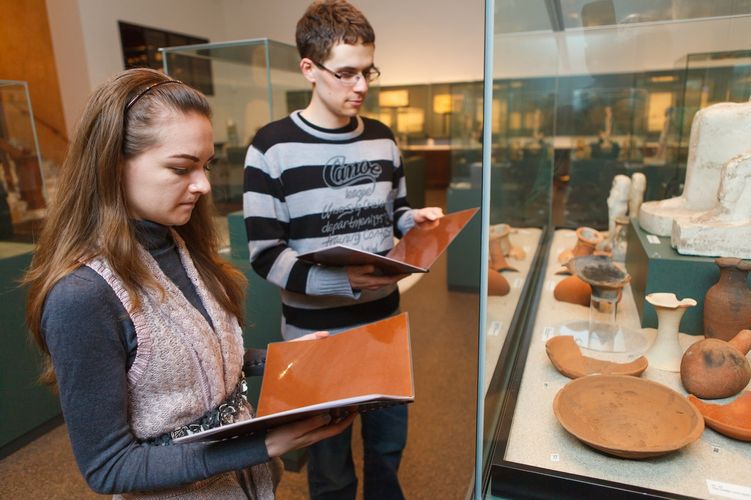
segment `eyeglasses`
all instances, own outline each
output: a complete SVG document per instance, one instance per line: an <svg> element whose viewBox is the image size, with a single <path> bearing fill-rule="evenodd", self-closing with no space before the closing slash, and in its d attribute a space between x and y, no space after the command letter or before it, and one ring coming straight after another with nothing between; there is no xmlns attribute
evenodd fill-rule
<svg viewBox="0 0 751 500"><path fill-rule="evenodd" d="M343 71L339 72L335 72L329 69L317 62L313 61L314 64L321 69L329 73L339 80L343 85L350 86L354 86L363 78L369 83L373 82L380 77L380 72L377 67L373 66L361 72Z"/></svg>

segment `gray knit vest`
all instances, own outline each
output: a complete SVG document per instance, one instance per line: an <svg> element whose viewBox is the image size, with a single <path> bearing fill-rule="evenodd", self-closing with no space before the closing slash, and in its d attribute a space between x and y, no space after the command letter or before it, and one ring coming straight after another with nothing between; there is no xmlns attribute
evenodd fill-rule
<svg viewBox="0 0 751 500"><path fill-rule="evenodd" d="M143 248L138 246L143 261L165 293L145 287L137 293L142 307L135 311L122 282L104 259L98 258L89 261L85 264L99 274L111 287L128 313L135 327L138 345L135 359L128 372L128 418L134 436L142 442L194 421L223 402L236 387L241 373L244 352L240 327L236 318L222 308L206 288L181 238L172 230L182 263L188 276L213 323L214 329L198 310L192 306L182 292L163 272L153 257ZM224 499L273 498L272 474L268 464L261 464L244 471L230 472L171 490L127 494L116 498ZM236 418L240 420L250 418L252 409L249 404Z"/></svg>

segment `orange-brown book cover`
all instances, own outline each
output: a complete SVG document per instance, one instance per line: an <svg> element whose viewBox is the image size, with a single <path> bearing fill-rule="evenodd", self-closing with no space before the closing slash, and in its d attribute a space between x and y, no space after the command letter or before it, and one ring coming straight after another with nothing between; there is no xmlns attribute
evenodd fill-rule
<svg viewBox="0 0 751 500"><path fill-rule="evenodd" d="M335 245L297 255L299 258L308 262L336 266L373 265L386 274L399 274L422 273L427 272L432 265L472 218L480 208L472 208L445 215L436 221L433 225L416 226L409 230L387 255L381 255L343 245Z"/></svg>
<svg viewBox="0 0 751 500"><path fill-rule="evenodd" d="M395 316L334 335L314 340L270 343L268 348L256 418L231 424L175 439L175 443L202 440L217 440L250 433L329 411L336 416L355 411L364 411L387 405L414 402L414 387L408 317L407 312Z"/></svg>

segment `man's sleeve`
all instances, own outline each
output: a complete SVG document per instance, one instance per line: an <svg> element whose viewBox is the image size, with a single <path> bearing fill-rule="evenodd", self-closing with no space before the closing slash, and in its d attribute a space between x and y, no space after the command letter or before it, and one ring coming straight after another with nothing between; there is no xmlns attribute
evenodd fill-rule
<svg viewBox="0 0 751 500"><path fill-rule="evenodd" d="M250 259L253 268L261 277L283 289L307 295L336 295L353 296L345 268L326 267L316 266L297 259L297 252L288 246L290 217L285 199L279 171L268 164L264 155L255 147L251 145L246 156L244 175L243 209Z"/></svg>
<svg viewBox="0 0 751 500"><path fill-rule="evenodd" d="M412 210L407 200L406 179L404 169L404 162L402 157L398 155L398 163L395 164L393 179L393 188L395 193L394 206L394 232L396 236L400 238L410 230L415 224Z"/></svg>

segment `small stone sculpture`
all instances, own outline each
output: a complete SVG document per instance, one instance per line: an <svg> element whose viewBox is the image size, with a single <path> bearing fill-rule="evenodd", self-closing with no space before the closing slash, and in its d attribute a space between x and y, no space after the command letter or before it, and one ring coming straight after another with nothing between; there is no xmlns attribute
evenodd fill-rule
<svg viewBox="0 0 751 500"><path fill-rule="evenodd" d="M631 178L624 175L616 175L613 179L611 190L607 201L609 221L609 227L608 225L609 234L613 234L615 226L615 217L626 215L628 210L628 206L631 189Z"/></svg>
<svg viewBox="0 0 751 500"><path fill-rule="evenodd" d="M751 134L751 103L719 103L703 109L697 112L692 122L685 182L683 193L678 197L657 201L643 203L639 213L639 224L645 231L661 236L671 236L674 219L685 218L714 208L717 202L717 194L720 183L722 166L732 158L749 150L749 138Z"/></svg>
<svg viewBox="0 0 751 500"><path fill-rule="evenodd" d="M628 204L628 215L631 217L637 217L643 200L646 189L646 177L643 173L637 172L631 176L631 181Z"/></svg>

